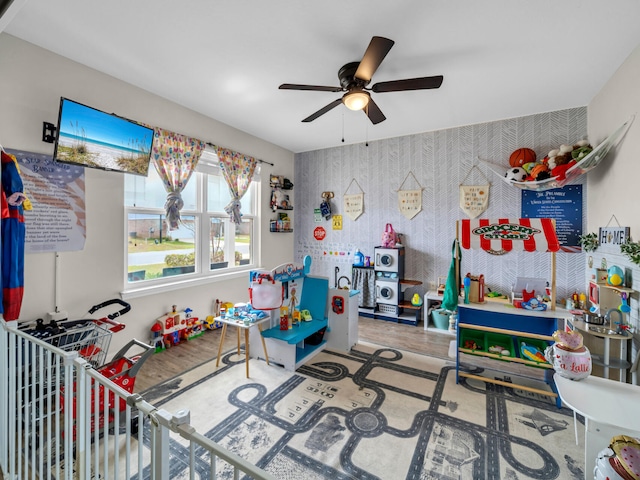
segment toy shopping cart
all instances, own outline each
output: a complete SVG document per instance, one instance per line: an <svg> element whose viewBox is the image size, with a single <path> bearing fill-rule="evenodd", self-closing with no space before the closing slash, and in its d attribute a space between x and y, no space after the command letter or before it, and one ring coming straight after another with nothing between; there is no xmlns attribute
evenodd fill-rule
<svg viewBox="0 0 640 480"><path fill-rule="evenodd" d="M111 340L112 334L125 328L125 324L115 321L114 319L128 312L131 308L129 304L119 299L112 299L92 307L89 311L90 315L105 307L115 304L121 305L121 309L100 319L67 320L58 322L52 321L47 324L41 319L36 320L35 325L30 324L23 325L19 328L27 333L67 352L75 351L86 360L95 368L104 364Z"/></svg>
<svg viewBox="0 0 640 480"><path fill-rule="evenodd" d="M113 333L123 330L126 326L114 319L128 312L131 308L129 304L118 299L112 299L91 308L88 314L92 314L101 309L113 305L120 307L117 311L99 319L66 320L58 322L52 321L46 324L41 318L35 322L21 323L19 329L33 337L67 352L75 352L96 368L104 365ZM64 380L64 369L58 355L50 363L47 359L47 348L24 339L16 355L22 381L19 387L21 391L21 402L25 405L34 405L38 412L38 416L45 415L52 410L55 393Z"/></svg>
<svg viewBox="0 0 640 480"><path fill-rule="evenodd" d="M101 374L129 393L133 393L137 373L148 358L155 352L155 348L136 339L132 339L119 351L115 355L110 362L95 369ZM108 425L109 433L113 433L116 423L120 424L123 418L115 419L116 409L122 416L126 408L126 402L125 398L120 398L116 408L117 399L113 391L105 392L105 386L101 384L91 390L91 430L92 434L97 428L100 432ZM74 420L76 409L75 384L74 385L73 408ZM64 402L60 402L63 406L62 410L64 414ZM74 440L76 431L74 426ZM64 396L64 388L61 395Z"/></svg>

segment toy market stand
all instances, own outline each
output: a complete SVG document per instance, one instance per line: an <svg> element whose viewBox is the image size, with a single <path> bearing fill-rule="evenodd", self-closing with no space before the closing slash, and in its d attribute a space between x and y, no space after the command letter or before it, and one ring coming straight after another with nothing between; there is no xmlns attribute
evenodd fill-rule
<svg viewBox="0 0 640 480"><path fill-rule="evenodd" d="M501 254L510 251L551 252L551 305L548 310L540 311L516 308L509 302L460 303L458 308L456 371L456 381L464 377L507 386L512 384L495 378L474 373L476 366L546 382L552 391L524 384L518 388L555 398L557 406L562 407L553 378L553 367L540 355L529 354L534 350L541 354L553 339L552 335L571 314L555 307L556 286L555 271L555 253L560 248L553 219L535 219L525 218L513 220L505 219L491 220L485 219L463 220L457 224L457 239L463 249L479 248L492 253Z"/></svg>

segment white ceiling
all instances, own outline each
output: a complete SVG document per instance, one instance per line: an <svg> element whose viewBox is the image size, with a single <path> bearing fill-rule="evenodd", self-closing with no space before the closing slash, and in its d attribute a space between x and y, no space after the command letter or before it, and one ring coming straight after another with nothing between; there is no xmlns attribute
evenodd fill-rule
<svg viewBox="0 0 640 480"><path fill-rule="evenodd" d="M640 41L640 0L325 0L312 2L301 0L16 0L0 21L0 30L137 86L248 133L297 153L344 144L356 143L587 105ZM396 42L370 83L443 74L444 80L441 89L371 94L388 120L373 126L362 112L353 112L340 105L311 123L301 123L302 119L339 97L340 93L278 90L280 83L291 83L339 86L337 71L346 63L360 60L373 35L388 37Z"/></svg>

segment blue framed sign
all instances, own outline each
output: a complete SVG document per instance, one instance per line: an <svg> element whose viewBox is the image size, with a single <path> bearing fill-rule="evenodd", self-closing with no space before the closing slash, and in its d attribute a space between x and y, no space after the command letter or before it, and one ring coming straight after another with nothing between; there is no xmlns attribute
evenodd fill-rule
<svg viewBox="0 0 640 480"><path fill-rule="evenodd" d="M522 190L521 212L523 218L553 218L556 222L556 233L560 243L561 251L570 252L582 252L578 237L582 234L583 214L583 206L582 185L570 185L559 188L542 191Z"/></svg>

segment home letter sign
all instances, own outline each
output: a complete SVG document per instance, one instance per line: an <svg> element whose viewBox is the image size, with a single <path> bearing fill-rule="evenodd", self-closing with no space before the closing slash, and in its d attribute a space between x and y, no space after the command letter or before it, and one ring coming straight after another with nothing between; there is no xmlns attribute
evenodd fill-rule
<svg viewBox="0 0 640 480"><path fill-rule="evenodd" d="M604 245L608 244L613 245L621 245L627 242L629 238L630 227L601 227L599 230L599 241L600 245Z"/></svg>

